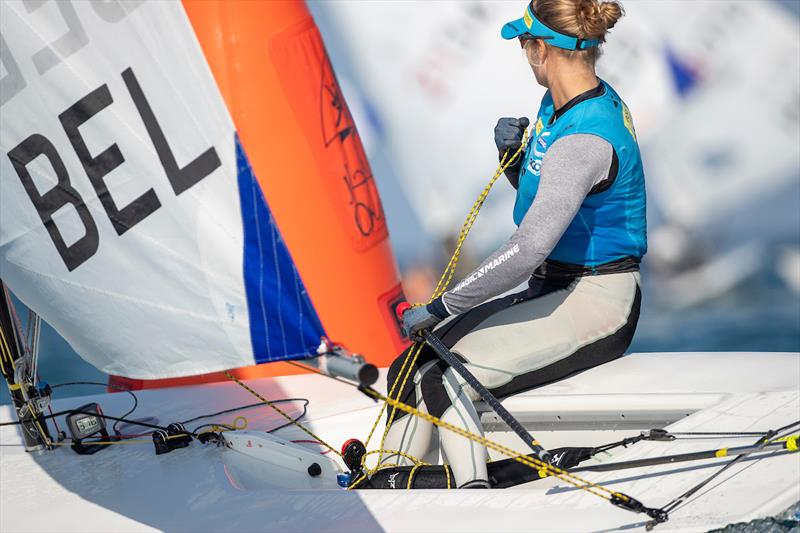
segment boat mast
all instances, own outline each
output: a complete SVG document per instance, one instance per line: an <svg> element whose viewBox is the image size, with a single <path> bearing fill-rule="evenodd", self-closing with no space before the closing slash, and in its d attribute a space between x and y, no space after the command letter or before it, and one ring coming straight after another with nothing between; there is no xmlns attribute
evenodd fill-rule
<svg viewBox="0 0 800 533"><path fill-rule="evenodd" d="M49 391L37 386L35 375L35 362L32 354L26 354L23 342L23 332L17 328L8 291L4 282L0 278L0 369L8 387L20 425L26 451L33 452L51 448L52 439L42 413L49 403Z"/></svg>

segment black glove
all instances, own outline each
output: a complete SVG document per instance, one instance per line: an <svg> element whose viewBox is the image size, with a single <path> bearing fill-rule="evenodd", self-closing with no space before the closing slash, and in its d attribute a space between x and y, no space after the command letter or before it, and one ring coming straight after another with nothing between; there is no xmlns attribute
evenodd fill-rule
<svg viewBox="0 0 800 533"><path fill-rule="evenodd" d="M499 152L499 158L501 162L504 156L507 152L506 163L521 146L523 133L530 123L529 119L525 117L515 118L505 117L499 119L494 131L495 135L495 142ZM515 162L506 169L505 173L510 182L515 189L518 187L519 172L521 167L522 155L520 155Z"/></svg>
<svg viewBox="0 0 800 533"><path fill-rule="evenodd" d="M518 119L506 117L499 119L494 131L495 142L501 158L507 151L510 158L520 147L524 130L529 126L530 122L528 118L522 117Z"/></svg>
<svg viewBox="0 0 800 533"><path fill-rule="evenodd" d="M425 306L421 306L411 307L403 313L403 331L409 338L414 339L419 331L425 329L430 329L447 317L448 313L441 302L440 298Z"/></svg>

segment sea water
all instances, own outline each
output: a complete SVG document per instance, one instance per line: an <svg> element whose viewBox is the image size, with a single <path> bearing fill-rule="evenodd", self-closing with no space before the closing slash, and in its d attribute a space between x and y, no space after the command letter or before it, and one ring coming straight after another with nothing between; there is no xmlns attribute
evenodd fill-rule
<svg viewBox="0 0 800 533"><path fill-rule="evenodd" d="M724 528L710 531L709 533L796 533L800 532L800 503L797 503L782 513L774 517L743 523L730 524Z"/></svg>

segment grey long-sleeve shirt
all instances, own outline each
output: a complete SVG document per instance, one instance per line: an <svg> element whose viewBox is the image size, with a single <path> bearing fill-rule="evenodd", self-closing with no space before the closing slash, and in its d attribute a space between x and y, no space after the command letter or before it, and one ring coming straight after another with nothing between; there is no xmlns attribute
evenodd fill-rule
<svg viewBox="0 0 800 533"><path fill-rule="evenodd" d="M613 156L613 147L602 138L589 134L573 134L558 139L546 152L542 162L539 186L532 204L515 233L476 269L443 295L442 301L449 314L460 314L485 301L517 286L529 278L535 269L544 262L576 215L583 201L593 186L609 177Z"/></svg>

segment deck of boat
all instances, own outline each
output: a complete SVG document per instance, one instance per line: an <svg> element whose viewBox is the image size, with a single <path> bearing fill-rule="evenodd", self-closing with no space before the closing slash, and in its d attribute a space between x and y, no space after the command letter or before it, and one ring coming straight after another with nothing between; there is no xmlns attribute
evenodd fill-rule
<svg viewBox="0 0 800 533"><path fill-rule="evenodd" d="M647 518L614 507L559 480L550 478L503 491L345 491L340 489L290 490L278 487L242 491L225 467L224 455L237 452L194 442L189 447L156 457L150 442L111 447L89 456L78 456L66 446L41 454L24 453L17 427L0 427L0 531L211 531L311 531L430 531L600 531L642 528ZM619 439L657 426L674 431L760 431L772 429L800 419L800 354L752 353L634 354L556 383L503 402L546 447L592 445ZM749 458L735 466L680 507L656 531L697 531L776 514L800 500L800 454L781 452ZM320 436L336 447L350 437L364 438L380 407L354 389L315 374L250 381L249 385L269 399L301 397L311 400L306 421ZM712 473L726 459L586 474L587 479L633 496L650 506L661 506ZM137 392L139 407L132 417L156 417L161 425L255 401L251 395L232 382L191 387ZM749 444L757 439L714 436L667 442L642 442L603 459L615 461ZM54 410L73 408L93 400L100 403L106 414L119 415L127 411L131 398L124 393L55 400ZM250 429L267 429L282 424L282 419L265 406L207 420L228 423L238 414L247 417ZM524 446L514 434L503 430L490 413L483 414L490 438L524 451ZM293 427L276 433L289 440L308 438ZM0 422L14 419L9 406L1 407ZM303 404L297 402L287 411L298 415Z"/></svg>

